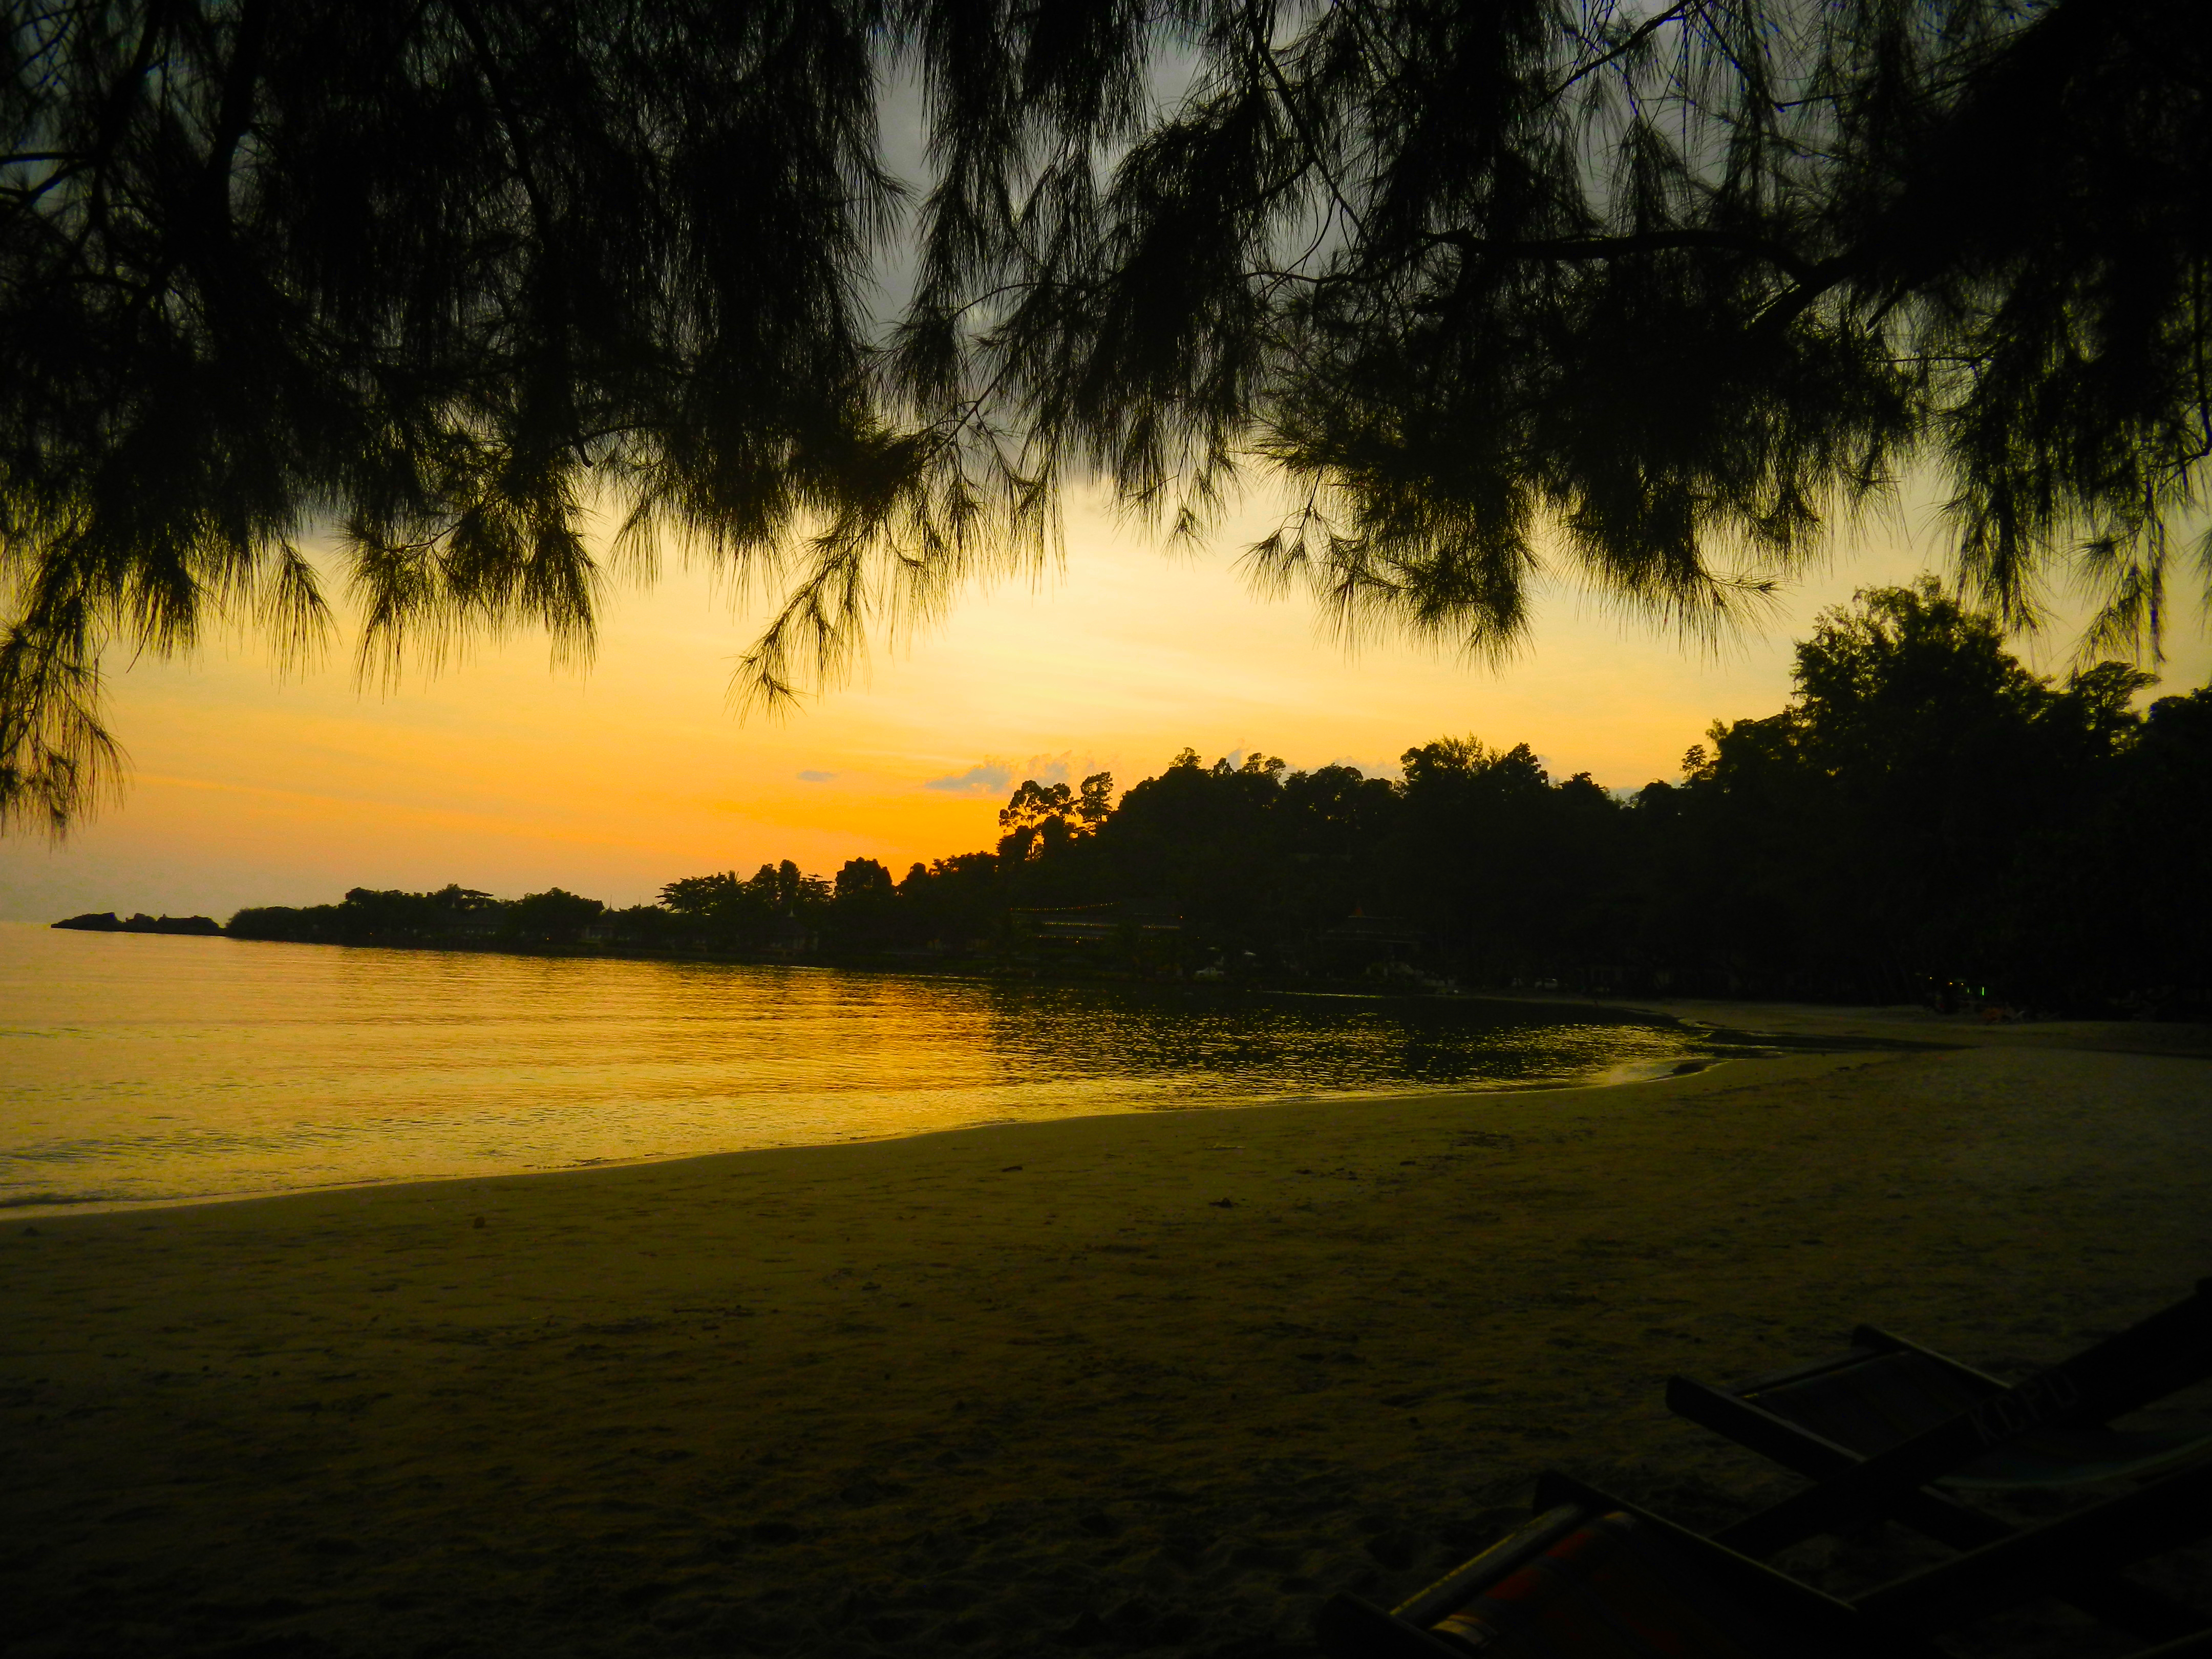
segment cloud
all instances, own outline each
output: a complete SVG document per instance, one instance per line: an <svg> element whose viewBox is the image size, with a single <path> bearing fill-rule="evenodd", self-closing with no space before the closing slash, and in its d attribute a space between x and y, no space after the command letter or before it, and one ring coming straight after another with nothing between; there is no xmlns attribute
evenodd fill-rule
<svg viewBox="0 0 2212 1659"><path fill-rule="evenodd" d="M931 791L974 795L1005 793L1018 780L1032 780L1042 785L1073 784L1079 778L1097 771L1109 769L1087 751L1080 757L1072 750L1056 754L1037 754L1021 759L992 757L963 773L928 781L921 787Z"/></svg>
<svg viewBox="0 0 2212 1659"><path fill-rule="evenodd" d="M1007 789L1012 780L1012 769L1001 764L986 763L972 767L966 772L928 781L922 787L927 790L969 795L1000 793Z"/></svg>
<svg viewBox="0 0 2212 1659"><path fill-rule="evenodd" d="M1400 761L1395 758L1383 760L1364 759L1352 756L1340 756L1326 763L1350 767L1360 772L1365 779L1395 780L1402 775L1403 768Z"/></svg>
<svg viewBox="0 0 2212 1659"><path fill-rule="evenodd" d="M803 769L796 775L800 781L811 783L823 783L833 780L837 775L834 772L815 769Z"/></svg>

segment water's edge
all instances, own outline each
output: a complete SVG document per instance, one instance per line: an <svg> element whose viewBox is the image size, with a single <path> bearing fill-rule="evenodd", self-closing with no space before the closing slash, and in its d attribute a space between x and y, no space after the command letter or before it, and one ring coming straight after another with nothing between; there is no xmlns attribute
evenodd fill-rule
<svg viewBox="0 0 2212 1659"><path fill-rule="evenodd" d="M0 1213L11 1220L52 1220L104 1214L222 1208L349 1192L381 1192L490 1182L534 1182L610 1170L680 1164L798 1150L821 1151L895 1140L921 1140L940 1136L980 1134L1032 1126L1023 1121L1008 1119L820 1141L802 1141L631 1158L592 1158L562 1166L494 1173L467 1173L431 1177L398 1176L235 1193L140 1200L93 1197L44 1200L0 1198ZM1771 1051L1717 1056L1687 1066L1679 1064L1578 1082L1540 1084L1523 1088L1464 1088L1305 1094L1210 1101L1182 1110L1230 1113L1288 1105L1505 1098L1537 1094L1620 1090L1713 1070L1738 1060L1781 1057ZM1060 1115L1039 1121L1066 1123L1151 1115L1146 1109L1127 1109Z"/></svg>
<svg viewBox="0 0 2212 1659"><path fill-rule="evenodd" d="M1004 1121L1248 1107L1289 1098L1364 1101L1632 1082L1746 1049L1660 1014L1586 1005L1209 987L1041 984L833 969L349 947L337 951L183 936L82 933L9 927L0 942L0 1214L22 1218L642 1163L746 1149L884 1139Z"/></svg>

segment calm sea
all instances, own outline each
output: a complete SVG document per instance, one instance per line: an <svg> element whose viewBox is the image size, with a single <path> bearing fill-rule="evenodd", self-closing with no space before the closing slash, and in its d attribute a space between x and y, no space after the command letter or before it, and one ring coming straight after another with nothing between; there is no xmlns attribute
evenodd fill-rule
<svg viewBox="0 0 2212 1659"><path fill-rule="evenodd" d="M1572 1009L1414 999L1251 995L1204 989L1021 985L817 969L501 957L76 933L0 923L0 1207L27 1215L48 1208L188 1201L346 1184L539 1170L754 1147L879 1138L991 1122L1114 1112L1233 1107L1270 1099L1522 1088L1653 1075L1707 1048L1682 1030Z"/></svg>

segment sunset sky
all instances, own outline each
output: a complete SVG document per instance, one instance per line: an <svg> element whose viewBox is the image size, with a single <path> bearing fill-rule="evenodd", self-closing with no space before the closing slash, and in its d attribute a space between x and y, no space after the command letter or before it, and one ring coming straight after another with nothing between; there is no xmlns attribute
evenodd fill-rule
<svg viewBox="0 0 2212 1659"><path fill-rule="evenodd" d="M1083 501L1068 514L1065 577L970 593L945 623L874 655L854 683L785 720L737 719L725 700L731 671L757 617L734 610L703 573L672 567L656 588L616 594L590 672L549 669L544 639L521 636L391 695L356 686L346 640L315 671L283 679L243 640L216 641L189 663L112 662L115 723L132 760L128 796L57 850L33 835L0 840L0 918L40 921L90 908L215 915L249 903L329 902L353 885L420 889L456 881L510 896L556 884L623 905L648 900L672 878L791 857L817 873L864 855L893 866L990 844L997 811L1013 783L1110 770L1123 787L1159 769L1186 744L1208 759L1260 749L1303 768L1343 761L1391 775L1405 747L1446 733L1532 744L1557 776L1584 769L1615 788L1669 775L1711 720L1771 713L1786 697L1790 643L1816 611L1863 585L1903 580L1940 559L1926 512L1842 544L1856 547L1794 589L1772 623L1712 653L1557 589L1547 593L1528 647L1501 669L1395 642L1349 654L1318 628L1310 600L1255 601L1233 567L1254 521L1226 525L1212 554L1174 557ZM2171 638L2163 690L2203 684L2209 659L2193 607ZM2073 640L2063 625L2025 648L2039 667L2063 668Z"/></svg>

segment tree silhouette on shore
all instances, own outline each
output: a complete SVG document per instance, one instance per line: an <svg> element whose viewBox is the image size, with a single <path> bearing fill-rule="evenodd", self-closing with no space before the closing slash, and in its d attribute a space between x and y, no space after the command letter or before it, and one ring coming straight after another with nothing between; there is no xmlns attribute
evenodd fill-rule
<svg viewBox="0 0 2212 1659"><path fill-rule="evenodd" d="M1275 985L1334 981L1878 1001L1986 1000L2051 1012L2212 1013L2200 930L2212 897L2212 689L2132 708L2147 677L2114 662L2055 679L2033 674L2005 649L1998 625L1927 583L1869 592L1822 617L1796 653L1796 696L1773 715L1716 723L1675 778L1616 793L1581 772L1559 780L1528 747L1444 737L1405 750L1397 779L1370 778L1344 764L1298 772L1261 753L1206 763L1191 750L1115 800L1105 774L1080 787L1026 779L1011 795L996 848L914 865L900 881L874 859L852 858L827 882L789 862L670 882L659 904L608 914L557 889L500 908L462 890L416 896L355 890L343 905L240 912L229 931L241 937L396 943L572 944L587 922L600 946L1128 978L1194 975Z"/></svg>

